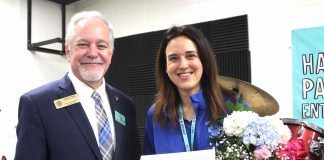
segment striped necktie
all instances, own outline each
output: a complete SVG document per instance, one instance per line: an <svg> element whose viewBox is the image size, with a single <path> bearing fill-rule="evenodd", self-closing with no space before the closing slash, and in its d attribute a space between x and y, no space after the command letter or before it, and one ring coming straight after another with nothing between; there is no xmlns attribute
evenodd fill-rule
<svg viewBox="0 0 324 160"><path fill-rule="evenodd" d="M113 141L111 133L111 128L110 130L108 119L106 114L102 105L102 100L99 94L95 91L94 91L91 97L95 100L95 104L96 116L98 124L99 140L99 148L103 158L103 160L112 160L113 152Z"/></svg>

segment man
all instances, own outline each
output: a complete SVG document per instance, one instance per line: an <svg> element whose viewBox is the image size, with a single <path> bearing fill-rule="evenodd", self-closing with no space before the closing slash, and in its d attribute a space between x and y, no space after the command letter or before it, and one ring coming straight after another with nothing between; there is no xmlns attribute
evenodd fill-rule
<svg viewBox="0 0 324 160"><path fill-rule="evenodd" d="M137 129L135 106L132 100L120 91L105 83L104 75L109 67L113 53L113 31L110 23L104 20L102 15L98 12L94 11L78 13L72 17L67 29L66 41L65 46L66 52L66 56L70 64L70 71L61 79L50 83L33 90L21 96L19 106L17 132L17 140L15 160L106 160L110 159L119 160L136 160L140 158L140 148Z"/></svg>

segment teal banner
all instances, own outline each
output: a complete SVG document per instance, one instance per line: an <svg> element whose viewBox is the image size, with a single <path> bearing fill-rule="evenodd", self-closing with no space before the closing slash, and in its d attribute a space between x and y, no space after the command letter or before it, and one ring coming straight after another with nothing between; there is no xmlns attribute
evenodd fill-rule
<svg viewBox="0 0 324 160"><path fill-rule="evenodd" d="M319 127L324 128L324 87L323 83L324 69L324 27L315 27L313 28L297 29L292 31L292 55L293 61L292 65L293 73L293 118L312 123Z"/></svg>

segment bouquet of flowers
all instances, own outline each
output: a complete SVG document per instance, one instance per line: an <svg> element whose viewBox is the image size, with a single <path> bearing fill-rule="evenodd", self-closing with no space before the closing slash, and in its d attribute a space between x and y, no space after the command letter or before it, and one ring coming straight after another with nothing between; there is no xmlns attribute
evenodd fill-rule
<svg viewBox="0 0 324 160"><path fill-rule="evenodd" d="M261 117L253 111L249 111L241 107L244 106L235 106L238 108L233 108L233 105L229 108L236 110L231 114L224 118L214 125L210 124L208 130L211 134L211 143L215 148L216 156L216 160L230 160L245 159L243 160L256 159L258 160L263 159L290 159L284 152L286 146L291 137L291 132L289 128L279 119L271 116ZM240 102L242 101L240 98Z"/></svg>

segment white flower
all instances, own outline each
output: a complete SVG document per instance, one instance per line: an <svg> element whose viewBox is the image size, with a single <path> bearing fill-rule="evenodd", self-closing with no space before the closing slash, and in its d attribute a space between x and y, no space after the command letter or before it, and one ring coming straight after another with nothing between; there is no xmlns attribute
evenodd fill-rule
<svg viewBox="0 0 324 160"><path fill-rule="evenodd" d="M227 136L236 136L241 137L243 133L244 130L249 123L259 117L258 114L255 113L251 111L234 111L231 115L227 116L224 120L223 127L225 132Z"/></svg>
<svg viewBox="0 0 324 160"><path fill-rule="evenodd" d="M283 121L278 118L276 118L272 116L267 116L263 117L268 121L269 121L269 122L278 133L280 137L280 143L283 144L287 144L287 143L291 138L291 131L287 125L284 125Z"/></svg>

